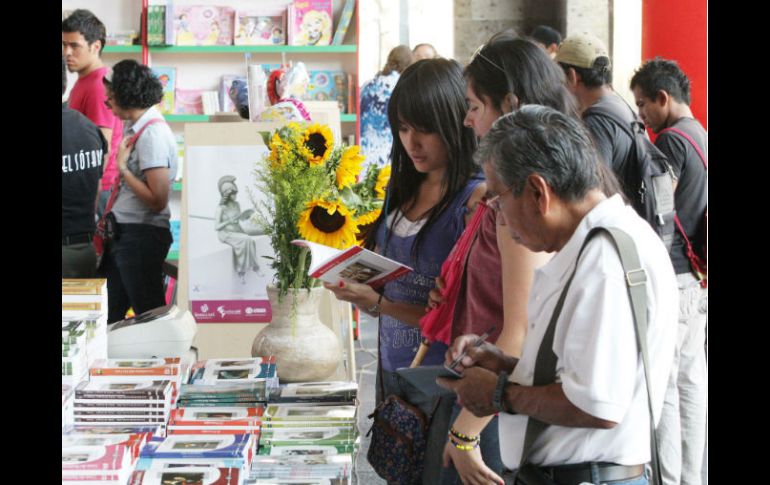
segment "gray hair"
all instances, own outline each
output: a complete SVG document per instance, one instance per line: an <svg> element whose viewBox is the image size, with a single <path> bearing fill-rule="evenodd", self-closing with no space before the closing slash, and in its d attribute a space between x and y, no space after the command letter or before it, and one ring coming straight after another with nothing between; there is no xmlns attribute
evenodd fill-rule
<svg viewBox="0 0 770 485"><path fill-rule="evenodd" d="M582 199L589 190L601 186L598 171L599 157L587 130L579 120L561 113L553 108L537 105L525 105L520 109L500 117L482 140L473 158L479 164L490 163L496 174L506 186L510 187L514 195L521 195L528 176L535 173L543 177L558 197L565 201L570 202Z"/></svg>

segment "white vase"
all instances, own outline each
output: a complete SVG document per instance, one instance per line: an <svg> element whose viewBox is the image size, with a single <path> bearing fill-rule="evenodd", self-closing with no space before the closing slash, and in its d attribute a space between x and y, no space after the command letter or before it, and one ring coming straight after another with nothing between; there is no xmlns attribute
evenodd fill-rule
<svg viewBox="0 0 770 485"><path fill-rule="evenodd" d="M272 320L255 338L252 348L252 356L263 356L274 355L276 359L276 369L280 382L303 382L324 380L333 374L341 361L341 353L339 341L336 334L320 321L318 313L321 295L326 290L322 287L314 288L310 290L291 290L278 302L278 288L268 285L267 291L272 310Z"/></svg>

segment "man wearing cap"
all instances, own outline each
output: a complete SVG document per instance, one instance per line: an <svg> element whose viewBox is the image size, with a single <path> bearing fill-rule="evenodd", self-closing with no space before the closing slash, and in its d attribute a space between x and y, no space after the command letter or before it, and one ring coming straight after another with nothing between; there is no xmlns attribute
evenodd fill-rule
<svg viewBox="0 0 770 485"><path fill-rule="evenodd" d="M117 148L122 138L123 126L122 121L105 105L106 99L105 89L102 80L109 70L103 63L101 55L105 42L106 32L105 26L91 11L78 9L62 21L62 54L65 58L68 71L78 73L78 78L69 95L69 107L83 114L95 124L101 131L108 143L108 159L101 180L101 190L96 215L101 216L118 172L116 162Z"/></svg>
<svg viewBox="0 0 770 485"><path fill-rule="evenodd" d="M611 63L604 43L600 39L586 33L569 36L563 41L556 54L555 60L565 72L568 89L574 94L578 102L581 115L593 138L604 162L620 176L616 168L627 160L633 147L633 139L614 119L599 113L610 112L620 119L626 121L628 127L633 120L639 121L634 111L611 87L612 78Z"/></svg>
<svg viewBox="0 0 770 485"><path fill-rule="evenodd" d="M471 483L524 483L648 485L643 465L651 459L650 429L659 420L676 340L677 281L662 241L647 223L617 195L608 198L601 190L598 155L587 130L579 121L545 106L527 105L498 119L481 143L474 157L484 170L491 198L489 203L512 238L534 252L556 252L552 259L535 273L527 308L529 323L520 359L509 356L490 343L476 343L476 335L459 336L447 352L446 365L460 356L460 379L437 378L439 384L456 392L463 405L477 417L499 413L501 456L507 470L518 469L518 478L509 473L479 477ZM647 326L640 341L646 343L650 380L646 382L643 362L637 344L636 320L642 326ZM620 229L618 247L606 232L596 228ZM637 257L622 264L618 248ZM476 444L472 439L461 448L473 452ZM467 435L449 438L468 441ZM629 294L634 293L634 307L629 300ZM647 396L651 395L652 419Z"/></svg>

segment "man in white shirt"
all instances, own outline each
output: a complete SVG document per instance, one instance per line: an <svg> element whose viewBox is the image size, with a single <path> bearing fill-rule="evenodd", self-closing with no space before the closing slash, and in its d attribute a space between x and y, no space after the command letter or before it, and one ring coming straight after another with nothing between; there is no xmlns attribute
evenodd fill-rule
<svg viewBox="0 0 770 485"><path fill-rule="evenodd" d="M484 169L489 191L497 196L489 201L513 239L533 251L557 252L551 260L535 273L528 309L529 328L520 360L506 355L490 343L474 347L475 335L459 336L447 353L447 364L467 351L459 367L464 377L454 380L439 378L439 383L455 391L465 407L479 417L499 412L501 455L507 470L519 469L527 426L531 417L548 425L532 445L527 460L557 484L576 485L582 482L643 485L649 483L643 465L650 461L650 421L643 363L637 347L636 332L623 268L617 250L606 233L598 233L584 248L555 326L552 349L557 359L553 384L532 386L539 348L558 300L571 274L588 231L596 227L615 227L630 235L646 275L647 340L654 416L659 419L676 340L678 301L676 277L664 245L646 222L617 195L607 198L601 190L597 167L601 163L586 128L579 121L543 106L526 106L499 119L482 142L475 156ZM467 444L453 439L459 449L475 452L472 436ZM504 481L490 471L482 480Z"/></svg>

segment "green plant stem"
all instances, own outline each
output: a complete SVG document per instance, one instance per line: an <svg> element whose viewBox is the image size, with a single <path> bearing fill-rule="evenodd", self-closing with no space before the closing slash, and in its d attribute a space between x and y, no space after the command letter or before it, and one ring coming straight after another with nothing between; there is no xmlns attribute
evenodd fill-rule
<svg viewBox="0 0 770 485"><path fill-rule="evenodd" d="M302 281L305 275L305 263L306 259L309 249L303 246L300 253L298 265L296 271L293 287L297 290L301 290Z"/></svg>

